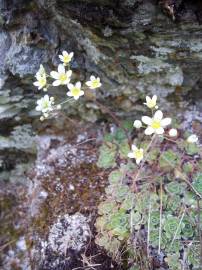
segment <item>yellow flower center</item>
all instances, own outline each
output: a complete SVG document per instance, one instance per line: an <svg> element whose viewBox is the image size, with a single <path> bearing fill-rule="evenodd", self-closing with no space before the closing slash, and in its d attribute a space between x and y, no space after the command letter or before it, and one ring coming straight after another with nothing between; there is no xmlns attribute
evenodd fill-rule
<svg viewBox="0 0 202 270"><path fill-rule="evenodd" d="M143 152L139 149L138 149L134 151L134 155L136 159L142 159L143 157Z"/></svg>
<svg viewBox="0 0 202 270"><path fill-rule="evenodd" d="M62 83L66 81L67 79L67 75L65 74L60 74L59 79Z"/></svg>
<svg viewBox="0 0 202 270"><path fill-rule="evenodd" d="M76 87L74 87L71 91L72 95L74 96L78 96L80 92L80 89Z"/></svg>
<svg viewBox="0 0 202 270"><path fill-rule="evenodd" d="M156 106L156 102L152 101L149 101L147 104L148 107L151 108L155 107Z"/></svg>
<svg viewBox="0 0 202 270"><path fill-rule="evenodd" d="M161 125L160 121L156 120L153 120L151 126L153 129L158 129L162 126Z"/></svg>
<svg viewBox="0 0 202 270"><path fill-rule="evenodd" d="M40 86L42 86L42 87L46 85L46 78L40 78L39 81Z"/></svg>
<svg viewBox="0 0 202 270"><path fill-rule="evenodd" d="M69 59L71 58L67 55L63 57L63 62L65 63L69 63L71 59Z"/></svg>
<svg viewBox="0 0 202 270"><path fill-rule="evenodd" d="M92 80L92 86L93 88L97 88L99 85L99 81L98 80L94 80L93 82Z"/></svg>
<svg viewBox="0 0 202 270"><path fill-rule="evenodd" d="M50 104L49 105L49 101L44 101L43 104L43 108L45 109L49 108Z"/></svg>

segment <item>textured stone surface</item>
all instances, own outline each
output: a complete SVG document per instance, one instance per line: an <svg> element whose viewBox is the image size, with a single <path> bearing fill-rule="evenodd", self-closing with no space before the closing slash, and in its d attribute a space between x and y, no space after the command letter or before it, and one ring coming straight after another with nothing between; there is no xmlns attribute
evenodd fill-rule
<svg viewBox="0 0 202 270"><path fill-rule="evenodd" d="M110 101L114 102L115 96L124 99L130 98L132 107L141 97L140 91L145 94L156 92L165 98L171 94L179 96L179 88L181 89L180 96L181 100L189 91L198 91L195 86L201 85L200 76L202 68L201 62L202 54L201 43L202 39L201 28L193 6L186 4L182 5L182 1L176 1L176 8L180 6L182 15L178 22L174 22L161 12L155 1L100 1L45 1L39 0L30 2L22 1L9 1L9 5L4 3L8 2L3 0L1 5L3 24L0 41L2 43L1 50L1 76L12 74L17 76L19 80L35 73L41 63L46 63L51 67L58 62L57 55L60 50L65 49L69 51L75 51L76 56L72 67L81 69L86 74L94 72L100 75L104 83L104 88L99 97L113 97Z"/></svg>
<svg viewBox="0 0 202 270"><path fill-rule="evenodd" d="M184 120L184 127L188 130L192 130L194 119L200 127L202 104L202 78L202 48L201 1L178 0L174 1L138 0L42 0L29 1L22 0L1 0L0 5L0 180L8 180L12 183L26 183L26 170L31 168L35 154L35 128L36 134L42 127L37 120L38 116L34 109L36 99L40 97L41 93L33 87L33 77L42 62L48 71L56 67L59 62L58 55L61 50L74 51L75 55L72 68L76 78L82 81L86 80L92 73L101 77L103 88L96 92L98 99L116 113L118 117L128 117L133 119L138 116L138 111L146 110L142 105L146 94L155 94L159 96L161 108L169 111L170 116L176 116L180 120ZM102 116L99 109L93 102L83 100L65 110L66 114L79 116L80 118L94 122ZM45 139L42 147L38 142L38 146L46 153L46 169L53 169L52 162L63 153L67 152L68 143L64 146L57 146L50 151ZM50 263L48 259L42 269L56 269L58 257L49 252ZM51 90L58 100L66 95L66 88L56 89ZM41 193L34 189L35 181L30 193L39 198L48 196L45 191ZM63 164L65 169L69 164L56 162L57 170L61 170ZM55 122L61 126L64 133L66 128L60 118ZM48 133L47 138L59 144L60 137L52 138ZM46 126L51 130L52 121L47 121ZM58 184L56 194L63 192ZM173 10L167 3L174 2ZM11 253L9 258L16 258L15 253ZM14 267L6 264L5 269L10 269ZM64 256L64 265L69 265ZM26 261L25 265L23 269L29 269ZM40 167L36 167L40 175ZM30 208L37 206L30 204ZM37 264L35 269L40 269ZM38 155L42 154L38 149Z"/></svg>

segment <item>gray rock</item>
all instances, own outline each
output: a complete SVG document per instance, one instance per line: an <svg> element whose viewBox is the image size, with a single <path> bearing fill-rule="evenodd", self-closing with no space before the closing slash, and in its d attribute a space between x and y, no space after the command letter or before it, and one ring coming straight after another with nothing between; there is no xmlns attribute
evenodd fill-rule
<svg viewBox="0 0 202 270"><path fill-rule="evenodd" d="M84 247L89 239L90 235L90 228L88 224L88 220L86 217L79 213L75 213L75 214L71 216L67 214L58 218L57 222L52 226L49 233L48 242L48 246L55 252L61 255L65 255L68 248L69 249L79 251Z"/></svg>

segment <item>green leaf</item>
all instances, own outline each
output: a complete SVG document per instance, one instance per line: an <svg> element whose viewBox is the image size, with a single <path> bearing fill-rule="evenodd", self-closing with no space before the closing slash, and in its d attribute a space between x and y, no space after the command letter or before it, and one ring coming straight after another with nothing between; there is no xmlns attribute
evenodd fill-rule
<svg viewBox="0 0 202 270"><path fill-rule="evenodd" d="M116 184L121 183L121 181L123 177L123 172L120 170L115 170L111 172L108 179L111 185L112 184Z"/></svg>
<svg viewBox="0 0 202 270"><path fill-rule="evenodd" d="M127 158L128 154L130 151L130 147L127 140L122 141L119 145L119 149L120 157L123 158Z"/></svg>
<svg viewBox="0 0 202 270"><path fill-rule="evenodd" d="M191 163L193 162L186 162L183 166L183 172L188 173L186 174L193 172L194 168L193 164Z"/></svg>
<svg viewBox="0 0 202 270"><path fill-rule="evenodd" d="M118 128L115 133L114 135L114 139L119 143L120 143L124 140L128 138L127 137L124 130L120 128Z"/></svg>
<svg viewBox="0 0 202 270"><path fill-rule="evenodd" d="M194 231L193 227L192 226L189 218L185 218L183 219L184 227L182 230L182 234L183 238L188 239L191 237L193 237Z"/></svg>
<svg viewBox="0 0 202 270"><path fill-rule="evenodd" d="M191 265L191 263L194 267L194 268L198 269L197 268L199 269L200 263L200 245L192 245L189 249L187 258L188 260L189 265Z"/></svg>
<svg viewBox="0 0 202 270"><path fill-rule="evenodd" d="M162 170L167 171L171 170L178 165L180 160L179 159L179 155L172 150L170 149L166 151L161 154L159 161L159 165Z"/></svg>
<svg viewBox="0 0 202 270"><path fill-rule="evenodd" d="M178 253L174 254L168 254L166 259L165 259L169 266L169 269L172 270L177 270L181 269L181 265L180 261L179 257L180 259L180 254Z"/></svg>
<svg viewBox="0 0 202 270"><path fill-rule="evenodd" d="M150 218L150 226L152 227L156 227L157 226L158 227L160 223L160 212L158 211L153 211L152 213L151 211Z"/></svg>
<svg viewBox="0 0 202 270"><path fill-rule="evenodd" d="M168 193L173 194L183 194L185 192L187 185L184 183L179 183L175 181L171 182L165 185L165 188Z"/></svg>
<svg viewBox="0 0 202 270"><path fill-rule="evenodd" d="M131 210L135 205L134 194L130 192L129 192L121 205L121 209L127 210Z"/></svg>
<svg viewBox="0 0 202 270"><path fill-rule="evenodd" d="M193 155L199 153L200 150L197 144L195 143L186 143L185 145L185 149L188 155Z"/></svg>
<svg viewBox="0 0 202 270"><path fill-rule="evenodd" d="M118 187L116 194L114 194L114 196L117 202L121 202L125 199L127 195L130 191L129 187L125 185L120 185L122 186Z"/></svg>
<svg viewBox="0 0 202 270"><path fill-rule="evenodd" d="M100 148L100 152L97 164L98 167L106 169L108 168L112 168L116 165L115 161L116 158L117 148L114 144L110 143L106 143L108 144L103 144Z"/></svg>
<svg viewBox="0 0 202 270"><path fill-rule="evenodd" d="M178 218L170 215L165 219L164 226L165 227L163 227L165 231L166 237L171 239L172 238L173 238L175 234L177 240L180 236L181 230L183 226L183 223L181 223L181 226L179 226L180 218ZM177 231L177 236L176 234Z"/></svg>
<svg viewBox="0 0 202 270"><path fill-rule="evenodd" d="M103 201L105 202L101 202L98 207L98 212L100 215L110 213L114 210L116 209L116 203L112 201L113 202L109 201Z"/></svg>
<svg viewBox="0 0 202 270"><path fill-rule="evenodd" d="M193 183L194 188L201 194L202 194L202 172L200 175L199 173Z"/></svg>

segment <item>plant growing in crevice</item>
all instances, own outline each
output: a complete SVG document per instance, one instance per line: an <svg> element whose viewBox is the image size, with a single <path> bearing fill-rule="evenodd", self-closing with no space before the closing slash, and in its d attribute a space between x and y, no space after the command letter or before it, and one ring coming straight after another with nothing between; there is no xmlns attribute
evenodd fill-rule
<svg viewBox="0 0 202 270"><path fill-rule="evenodd" d="M202 262L202 238L201 234L202 206L202 193L201 152L197 136L193 134L186 139L182 136L180 131L172 127L168 129L172 122L172 118L164 117L157 104L157 96L147 97L145 104L150 111L150 116L143 116L141 120L134 120L134 126L137 131L143 129L146 136L144 141L142 141L143 134L139 133L132 142L132 131L125 121L123 125L110 110L96 100L94 101L104 113L108 113L114 120L119 127L111 133L106 134L99 151L98 166L104 169L112 169L108 179L109 183L105 190L105 200L101 202L98 208L98 216L95 224L97 229L96 243L107 250L116 260L122 262L126 269L135 270L141 269L145 270L163 266L173 270L182 269L200 269ZM50 87L64 86L67 90L67 99L57 102L53 97L46 94L38 100L36 110L41 112L41 120L50 117L65 104L77 100L85 94L86 87L91 91L101 86L100 78L92 75L89 81L82 85L80 81L72 81L72 72L69 65L74 54L63 51L59 58L63 62L58 65L57 71L51 71L49 76L42 65L36 75L36 80L34 84L39 90L48 91Z"/></svg>
<svg viewBox="0 0 202 270"><path fill-rule="evenodd" d="M54 112L61 109L64 104L71 102L78 99L85 94L86 87L91 90L98 89L101 85L100 78L93 75L90 76L90 80L88 81L82 86L82 83L79 81L72 83L72 76L73 72L70 68L70 64L74 55L73 52L69 53L63 51L59 58L61 62L58 66L57 71L52 71L48 74L42 64L35 76L36 80L34 84L38 89L47 92L50 87L54 87L63 86L67 88L67 94L68 98L59 102L55 105L55 98L51 96L51 97L47 94L43 97L38 100L37 99L37 103L36 110L42 113L40 118L42 121L47 118L54 114Z"/></svg>
<svg viewBox="0 0 202 270"><path fill-rule="evenodd" d="M113 169L109 175L109 184L105 190L105 200L98 206L98 217L96 223L97 232L96 243L104 248L115 258L127 264L126 269L154 269L155 265L167 267L171 269L201 269L200 252L202 245L201 235L202 179L200 171L201 157L200 147L197 143L198 139L196 135L191 135L185 140L175 128L167 129L171 122L171 118L163 118L163 112L157 108L157 96L147 97L145 104L151 111L151 116L143 116L141 120L135 120L134 127L138 130L145 128L146 140L140 143L140 136L134 139L130 151L126 135L118 140L116 132L106 135L101 149L97 165L101 167ZM122 155L122 147L123 143L127 145L128 154Z"/></svg>

